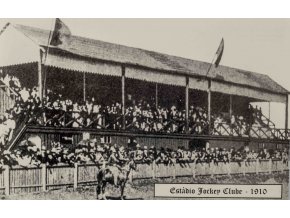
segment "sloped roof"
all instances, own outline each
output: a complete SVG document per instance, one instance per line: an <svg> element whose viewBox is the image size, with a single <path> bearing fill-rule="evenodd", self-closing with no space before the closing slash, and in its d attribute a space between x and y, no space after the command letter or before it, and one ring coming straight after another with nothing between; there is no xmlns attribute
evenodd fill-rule
<svg viewBox="0 0 290 218"><path fill-rule="evenodd" d="M174 71L175 73L188 74L194 76L206 76L206 72L209 67L209 63L160 53L137 48L130 47L122 45L72 35L70 38L70 43L59 45L57 48L70 53L84 57L105 60L120 63L126 63L132 65L136 65L161 70ZM214 79L233 83L242 85L251 86L263 90L267 90L271 92L286 94L288 91L270 78L270 77L266 75L220 65L218 68L212 68L211 73L207 76ZM38 28L15 24L14 27L36 43L42 46L47 46L49 31Z"/></svg>

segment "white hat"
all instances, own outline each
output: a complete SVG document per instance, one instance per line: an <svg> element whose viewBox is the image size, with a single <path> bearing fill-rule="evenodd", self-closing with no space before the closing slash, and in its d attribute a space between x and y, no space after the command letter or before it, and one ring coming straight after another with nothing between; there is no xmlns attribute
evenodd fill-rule
<svg viewBox="0 0 290 218"><path fill-rule="evenodd" d="M124 146L122 146L118 149L121 151L125 150L124 149Z"/></svg>

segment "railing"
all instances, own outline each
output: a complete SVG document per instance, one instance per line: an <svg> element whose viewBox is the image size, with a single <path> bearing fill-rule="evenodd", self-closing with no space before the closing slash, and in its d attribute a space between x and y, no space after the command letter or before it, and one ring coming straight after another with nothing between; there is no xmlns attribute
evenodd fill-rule
<svg viewBox="0 0 290 218"><path fill-rule="evenodd" d="M0 80L0 88L2 88L5 92L10 93L10 94L12 97L19 96L19 93L18 93L11 88L12 87L7 86L4 82Z"/></svg>
<svg viewBox="0 0 290 218"><path fill-rule="evenodd" d="M272 128L254 125L250 126L251 125L231 125L227 123L223 122L221 123L214 124L214 126L212 132L213 135L226 136L227 136L248 137L262 139L269 139L276 140L274 139L283 140L288 140L289 135L287 130L283 129Z"/></svg>
<svg viewBox="0 0 290 218"><path fill-rule="evenodd" d="M263 114L261 112L261 115L260 120L266 125L272 128L275 128L275 124L268 118Z"/></svg>
<svg viewBox="0 0 290 218"><path fill-rule="evenodd" d="M85 130L88 129L119 131L139 133L146 134L150 133L155 134L168 134L173 135L177 134L181 136L211 136L230 137L251 138L265 140L277 140L284 141L289 139L289 131L284 129L279 129L253 125L243 125L239 124L231 125L225 122L219 123L213 123L210 127L207 122L200 122L190 123L188 134L185 130L185 122L178 122L172 119L167 120L167 125L163 126L161 130L156 132L144 131L140 129L133 129L134 122L126 123L126 129L122 128L122 121L123 117L118 115L111 116L110 114L90 114L90 116L81 118L78 112L73 112L75 111L68 112L61 110L54 110L47 109L43 110L39 110L36 112L32 112L30 117L26 117L22 123L18 123L13 135L12 139L8 144L11 148L19 138L25 129L26 125L32 126L66 128L72 128Z"/></svg>
<svg viewBox="0 0 290 218"><path fill-rule="evenodd" d="M12 134L13 134L10 141L8 141L7 146L8 150L10 150L20 139L21 141L21 137L25 132L27 127L25 123L23 123L19 126L18 126L16 130L14 130Z"/></svg>
<svg viewBox="0 0 290 218"><path fill-rule="evenodd" d="M49 167L45 165L38 167L33 167L23 168L19 166L9 167L6 165L0 174L0 194L15 194L37 192L70 187L76 188L85 185L94 185L98 182L96 177L99 167L93 164L80 165L76 164L74 166L62 165ZM156 164L154 162L150 164L137 164L136 172L134 171L130 174L129 178L131 182L140 179L151 179L171 177L172 178L187 176L194 177L208 175L206 176L240 174L245 175L251 173L257 174L262 173L268 173L288 171L288 162L284 162L280 160L273 160L261 160L245 161L225 163L221 162L217 164L213 163L189 163L184 166L177 164L172 165Z"/></svg>

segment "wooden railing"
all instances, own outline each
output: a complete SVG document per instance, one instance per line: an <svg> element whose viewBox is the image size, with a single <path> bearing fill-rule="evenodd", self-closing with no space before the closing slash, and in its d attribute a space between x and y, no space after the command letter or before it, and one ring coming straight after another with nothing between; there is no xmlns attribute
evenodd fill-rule
<svg viewBox="0 0 290 218"><path fill-rule="evenodd" d="M288 134L289 130L273 128L266 127L255 125L250 126L248 125L231 125L227 123L223 122L222 123L214 124L214 126L211 133L214 135L224 136L241 137L245 137L263 139L269 139L276 140L274 139L283 140L288 140L289 135Z"/></svg>
<svg viewBox="0 0 290 218"><path fill-rule="evenodd" d="M270 127L271 128L275 128L275 126L274 122L273 122L267 117L262 113L261 114L260 120L265 124L265 125Z"/></svg>
<svg viewBox="0 0 290 218"><path fill-rule="evenodd" d="M25 129L26 125L44 127L67 128L87 130L90 129L116 131L124 131L128 133L132 132L140 134L146 134L150 133L155 134L165 134L191 136L209 136L232 137L249 138L265 140L272 140L287 141L289 138L289 130L265 127L254 125L251 126L247 125L231 125L225 122L219 123L213 123L210 127L207 122L201 122L191 123L188 134L185 131L185 122L177 122L173 120L169 120L167 125L160 131L156 132L148 132L132 128L134 123L126 124L126 129L122 129L122 116L111 116L108 121L106 118L110 115L105 115L100 113L91 115L89 123L78 122L78 117L73 115L75 112L67 112L60 110L54 113L51 113L47 110L40 110L29 118L27 117L23 122L18 124L16 130L15 128L12 140L8 143L8 147L13 147ZM171 130L173 125L178 128L183 130L180 132ZM48 113L52 116L47 116Z"/></svg>
<svg viewBox="0 0 290 218"><path fill-rule="evenodd" d="M31 167L25 168L18 166L11 167L5 166L0 175L0 194L4 194L8 195L13 194L36 192L65 188L70 187L76 188L85 185L94 185L98 182L96 177L99 167L93 164L82 165L76 164L74 166L62 165L49 167L45 165L38 167ZM155 164L154 162L150 164L138 164L136 170L131 173L129 177L131 182L139 179L174 178L184 176L189 176L194 178L198 176L230 175L235 174L240 174L245 175L251 173L257 174L262 173L268 173L288 171L288 163L284 163L280 160L273 160L257 160L225 163L219 162L218 165L211 163L190 163L185 166L182 166L178 164L173 165Z"/></svg>

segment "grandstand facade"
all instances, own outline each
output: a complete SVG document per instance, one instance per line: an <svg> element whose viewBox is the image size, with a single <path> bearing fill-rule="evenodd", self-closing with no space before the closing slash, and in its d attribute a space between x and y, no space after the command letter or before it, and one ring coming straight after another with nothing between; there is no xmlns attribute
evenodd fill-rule
<svg viewBox="0 0 290 218"><path fill-rule="evenodd" d="M245 143L254 149L266 146L271 147L283 146L289 144L288 115L288 91L266 75L223 66L218 66L206 74L210 64L203 62L105 42L71 35L69 43L53 46L48 46L49 31L26 26L9 24L0 36L0 50L5 52L0 59L1 79L0 96L0 114L5 115L18 100L30 95L40 99L35 102L26 100L33 105L25 113L17 112L16 126L6 140L7 147L12 148L30 137L39 137L42 146L47 146L53 141L74 145L85 139L94 139L108 143L117 144L126 146L135 140L144 146L167 147L174 148L178 146L203 146L207 140L211 146L243 146ZM285 104L285 128L277 129L274 124L260 109L251 107L251 102L279 102ZM12 81L20 81L18 87Z"/></svg>

